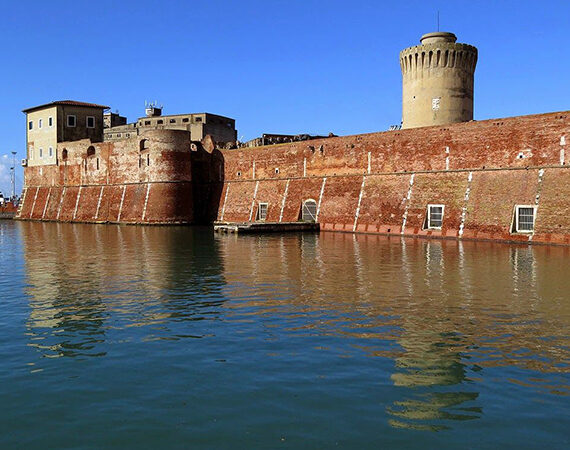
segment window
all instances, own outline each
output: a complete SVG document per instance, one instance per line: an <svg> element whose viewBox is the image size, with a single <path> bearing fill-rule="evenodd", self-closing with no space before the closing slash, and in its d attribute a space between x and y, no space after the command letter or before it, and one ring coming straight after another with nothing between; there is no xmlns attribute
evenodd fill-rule
<svg viewBox="0 0 570 450"><path fill-rule="evenodd" d="M184 118L183 117L182 122L186 122L185 123L189 121L189 119L188 118Z"/></svg>
<svg viewBox="0 0 570 450"><path fill-rule="evenodd" d="M39 151L39 158L43 158L43 148L40 148Z"/></svg>
<svg viewBox="0 0 570 450"><path fill-rule="evenodd" d="M275 168L275 174L279 174L279 168Z"/></svg>
<svg viewBox="0 0 570 450"><path fill-rule="evenodd" d="M528 205L517 205L515 208L515 232L520 233L530 233L534 231L534 226L536 210L536 206Z"/></svg>
<svg viewBox="0 0 570 450"><path fill-rule="evenodd" d="M94 146L89 146L87 150L87 157L90 157L95 155L96 151Z"/></svg>
<svg viewBox="0 0 570 450"><path fill-rule="evenodd" d="M28 125L28 129L31 130L33 129L33 121L29 121Z"/></svg>
<svg viewBox="0 0 570 450"><path fill-rule="evenodd" d="M68 151L67 149L63 149L62 152L62 160L67 160L68 158Z"/></svg>
<svg viewBox="0 0 570 450"><path fill-rule="evenodd" d="M163 120L159 120L158 119L157 124L162 124L165 122Z"/></svg>
<svg viewBox="0 0 570 450"><path fill-rule="evenodd" d="M87 116L86 119L86 127L89 128L95 128L95 117L93 116Z"/></svg>
<svg viewBox="0 0 570 450"><path fill-rule="evenodd" d="M202 117L196 117L195 120L197 122L202 122Z"/></svg>
<svg viewBox="0 0 570 450"><path fill-rule="evenodd" d="M267 216L268 203L264 203L260 202L258 205L257 218L257 220L261 221L265 221Z"/></svg>
<svg viewBox="0 0 570 450"><path fill-rule="evenodd" d="M139 149L140 151L145 150L149 148L148 141L147 139L142 139L139 143Z"/></svg>
<svg viewBox="0 0 570 450"><path fill-rule="evenodd" d="M67 127L76 127L76 116L74 115L67 115Z"/></svg>
<svg viewBox="0 0 570 450"><path fill-rule="evenodd" d="M48 155L51 159L53 156L53 147L50 146L48 149Z"/></svg>
<svg viewBox="0 0 570 450"><path fill-rule="evenodd" d="M445 205L428 205L427 214L427 229L441 229L443 220L444 211Z"/></svg>
<svg viewBox="0 0 570 450"><path fill-rule="evenodd" d="M170 119L170 121L168 122L172 123L176 123L176 119Z"/></svg>
<svg viewBox="0 0 570 450"><path fill-rule="evenodd" d="M151 123L151 121L145 121L145 125L150 125Z"/></svg>
<svg viewBox="0 0 570 450"><path fill-rule="evenodd" d="M38 122L38 128L41 129L43 125L43 119L39 119Z"/></svg>
<svg viewBox="0 0 570 450"><path fill-rule="evenodd" d="M439 98L433 98L432 101L432 110L436 111L440 109L440 102L441 98L437 97Z"/></svg>
<svg viewBox="0 0 570 450"><path fill-rule="evenodd" d="M316 222L317 214L317 205L316 201L312 199L309 199L304 201L302 205L301 216L301 220L304 222Z"/></svg>
<svg viewBox="0 0 570 450"><path fill-rule="evenodd" d="M53 117L49 117L48 120L48 126L51 127L53 126Z"/></svg>
<svg viewBox="0 0 570 450"><path fill-rule="evenodd" d="M29 150L29 159L32 160L34 159L34 150L35 149L31 148Z"/></svg>

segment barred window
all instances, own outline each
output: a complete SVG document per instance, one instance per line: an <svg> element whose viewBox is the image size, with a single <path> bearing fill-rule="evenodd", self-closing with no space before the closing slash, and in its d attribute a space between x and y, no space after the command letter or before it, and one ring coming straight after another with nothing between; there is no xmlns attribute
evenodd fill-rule
<svg viewBox="0 0 570 450"><path fill-rule="evenodd" d="M265 221L267 216L268 204L269 203L261 203L261 201L258 205L257 218L257 220L261 221Z"/></svg>
<svg viewBox="0 0 570 450"><path fill-rule="evenodd" d="M428 205L427 216L427 229L441 229L443 221L444 210L445 206L443 205Z"/></svg>
<svg viewBox="0 0 570 450"><path fill-rule="evenodd" d="M308 199L303 202L301 214L301 220L305 222L316 222L317 210L317 205L316 201L312 199Z"/></svg>
<svg viewBox="0 0 570 450"><path fill-rule="evenodd" d="M517 205L515 213L515 232L534 232L534 226L536 207L527 205Z"/></svg>

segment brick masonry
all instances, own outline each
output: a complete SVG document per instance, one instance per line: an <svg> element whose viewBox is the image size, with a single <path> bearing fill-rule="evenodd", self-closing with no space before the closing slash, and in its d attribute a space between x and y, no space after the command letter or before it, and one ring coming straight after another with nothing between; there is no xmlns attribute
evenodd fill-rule
<svg viewBox="0 0 570 450"><path fill-rule="evenodd" d="M298 221L303 200L312 199L319 204L318 219L323 230L451 238L570 244L570 177L568 152L565 148L570 129L570 111L546 114L316 140L247 149L215 150L191 147L188 132L172 130L149 131L137 138L118 142L93 144L87 140L59 144L58 155L67 150L67 161L60 159L58 165L25 168L26 187L19 219L94 222L143 223L187 223L255 220L259 202L268 203L267 221ZM515 205L537 205L537 213L534 234L513 234L512 226ZM425 230L427 204L445 204L442 230Z"/></svg>

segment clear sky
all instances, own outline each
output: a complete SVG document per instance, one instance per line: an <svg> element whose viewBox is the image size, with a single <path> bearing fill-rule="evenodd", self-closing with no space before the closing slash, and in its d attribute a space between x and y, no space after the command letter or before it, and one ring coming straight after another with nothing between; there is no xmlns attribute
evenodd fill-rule
<svg viewBox="0 0 570 450"><path fill-rule="evenodd" d="M401 121L401 78L398 56L400 49L418 44L421 34L437 30L437 11L440 10L440 30L455 32L459 41L475 45L480 52L475 77L475 120L570 109L570 56L567 48L570 34L570 0L538 1L521 0L469 1L278 0L132 1L41 0L4 2L0 18L2 67L0 78L3 105L0 126L0 192L9 193L8 155L15 149L18 159L25 157L25 117L21 109L55 100L72 99L109 105L132 121L143 114L145 100L156 100L164 105L164 113L211 112L235 118L239 138L246 141L263 133L334 133L342 135L386 130ZM21 190L22 173L19 169L17 191Z"/></svg>

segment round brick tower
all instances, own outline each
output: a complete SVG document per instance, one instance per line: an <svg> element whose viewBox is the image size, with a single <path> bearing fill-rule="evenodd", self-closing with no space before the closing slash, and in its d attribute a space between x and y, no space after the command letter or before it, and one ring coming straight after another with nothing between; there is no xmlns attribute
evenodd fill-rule
<svg viewBox="0 0 570 450"><path fill-rule="evenodd" d="M411 128L469 121L473 119L473 97L474 75L477 59L477 49L473 46L456 42L456 37L453 33L445 32L435 32L422 35L420 45L407 48L400 52L400 63L402 72L403 96L402 121L402 128Z"/></svg>

